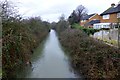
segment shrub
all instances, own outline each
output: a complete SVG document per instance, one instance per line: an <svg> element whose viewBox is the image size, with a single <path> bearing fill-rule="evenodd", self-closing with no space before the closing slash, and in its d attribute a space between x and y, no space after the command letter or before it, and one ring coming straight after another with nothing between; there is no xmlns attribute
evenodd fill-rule
<svg viewBox="0 0 120 80"><path fill-rule="evenodd" d="M87 34L89 35L92 34L92 36L95 32L99 31L99 29L87 28L84 27L79 25L80 24L73 24L72 27L78 29L82 30L83 31Z"/></svg>
<svg viewBox="0 0 120 80"><path fill-rule="evenodd" d="M120 62L119 60L120 50L114 47L112 47L103 43L103 42L96 39L90 37L84 33L80 30L74 29L68 29L66 30L60 34L59 39L60 37L60 41L65 48L66 49L69 51L69 54L67 54L71 56L70 60L71 59L72 66L73 66L75 70L81 74L82 71L83 76L87 78L116 78L120 76Z"/></svg>
<svg viewBox="0 0 120 80"><path fill-rule="evenodd" d="M30 61L30 58L32 54L35 47L37 47L38 43L40 43L45 37L48 34L49 30L49 26L46 26L40 19L36 18L30 18L32 19L20 20L12 20L6 21L2 23L3 25L3 30L2 34L3 33L2 37L3 41L2 54L3 76L3 78L7 78L14 77L12 78L16 77L15 71L20 67L25 67L27 61Z"/></svg>

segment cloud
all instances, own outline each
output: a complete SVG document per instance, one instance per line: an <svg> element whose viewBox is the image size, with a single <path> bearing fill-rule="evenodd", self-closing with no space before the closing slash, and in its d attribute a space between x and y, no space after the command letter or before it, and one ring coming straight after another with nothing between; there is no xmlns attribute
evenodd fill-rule
<svg viewBox="0 0 120 80"><path fill-rule="evenodd" d="M89 13L99 13L99 14L103 12L105 10L110 7L111 3L115 3L117 4L119 0L103 0L105 1L101 0L10 0L12 1L17 4L17 5L19 9L19 13L24 17L37 16L41 16L43 20L56 21L58 21L58 17L62 14L66 14L65 15L67 18L77 6L82 4L84 6L87 8Z"/></svg>

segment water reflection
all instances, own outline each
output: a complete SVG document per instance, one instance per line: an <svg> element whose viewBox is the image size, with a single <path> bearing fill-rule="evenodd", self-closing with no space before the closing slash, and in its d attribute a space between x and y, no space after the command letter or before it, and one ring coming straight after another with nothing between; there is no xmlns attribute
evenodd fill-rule
<svg viewBox="0 0 120 80"><path fill-rule="evenodd" d="M39 46L38 48L35 52L34 54L38 53L42 55L38 55L37 57L39 57L35 60L34 58L32 62L33 66L32 65L33 69L32 71L31 69L29 70L31 71L27 70L27 74L23 77L30 78L74 78L79 77L75 75L73 71L73 70L69 64L68 57L65 55L63 50L62 49L58 39L54 30L51 30L51 31L46 41L45 41L43 49L42 50Z"/></svg>

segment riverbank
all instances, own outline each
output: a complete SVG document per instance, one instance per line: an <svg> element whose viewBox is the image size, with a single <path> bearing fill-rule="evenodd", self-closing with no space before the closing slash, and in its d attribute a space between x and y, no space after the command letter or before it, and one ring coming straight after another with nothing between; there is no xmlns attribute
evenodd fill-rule
<svg viewBox="0 0 120 80"><path fill-rule="evenodd" d="M59 35L59 39L61 43L66 50L70 52L70 54L68 54L71 58L71 62L76 71L81 74L82 73L85 78L107 78L105 79L110 78L119 78L120 74L120 66L119 68L120 62L119 60L120 56L120 50L117 49L117 48L109 46L110 45L103 44L105 43L101 41L90 37L86 34L79 30L75 29L68 29L66 30Z"/></svg>
<svg viewBox="0 0 120 80"><path fill-rule="evenodd" d="M25 68L17 71L20 72L16 74L18 74L17 78L77 78L79 77L75 74L73 73L75 72L71 70L73 70L70 64L69 63L68 57L69 58L66 54L65 56L65 54L64 50L63 50L61 45L58 39L58 37L55 31L53 30L51 30L49 34L43 42L36 48L32 57L31 58L32 64L32 68L28 66L28 67Z"/></svg>
<svg viewBox="0 0 120 80"><path fill-rule="evenodd" d="M28 65L30 65L31 62L30 59L33 54L34 50L38 45L38 44L42 42L48 34L49 32L49 23L47 22L42 21L39 17L34 17L36 18L31 18L22 20L18 20L16 19L12 21L3 21L3 29L2 33L3 31L2 40L2 67L3 65L2 70L2 78L16 78L16 70L22 67L24 67Z"/></svg>

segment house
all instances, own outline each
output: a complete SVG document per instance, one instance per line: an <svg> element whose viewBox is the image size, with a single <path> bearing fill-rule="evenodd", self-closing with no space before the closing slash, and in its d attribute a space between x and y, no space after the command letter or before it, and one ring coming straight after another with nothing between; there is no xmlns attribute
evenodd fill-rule
<svg viewBox="0 0 120 80"><path fill-rule="evenodd" d="M99 15L95 13L96 14L85 15L87 16L82 17L80 24L81 26L88 27L92 28L93 26L93 24L100 23L100 20L101 16L99 16Z"/></svg>
<svg viewBox="0 0 120 80"><path fill-rule="evenodd" d="M110 24L112 23L97 23L93 25L93 28L96 29L102 29L100 28L109 29L110 28Z"/></svg>
<svg viewBox="0 0 120 80"><path fill-rule="evenodd" d="M102 13L100 15L102 16L101 23L117 23L118 22L118 18L120 18L120 1L118 5L113 4L115 3L111 4L111 7L106 10Z"/></svg>
<svg viewBox="0 0 120 80"><path fill-rule="evenodd" d="M108 28L108 24L109 24L109 28L115 28L116 27L118 22L120 22L117 20L120 20L120 0L116 6L114 3L110 5L112 6L110 7L102 13L100 15L96 14L93 14L87 15L83 17L82 18L80 22L80 25L86 27L93 28L94 26L94 28L98 27L99 29L98 25L99 27L100 25L104 27L102 28Z"/></svg>
<svg viewBox="0 0 120 80"><path fill-rule="evenodd" d="M118 20L119 18L120 20L120 1L116 6L114 3L110 5L112 6L106 10L102 13L99 15L101 16L100 21L102 23L93 24L93 28L95 29L106 28L114 28L119 26L117 26Z"/></svg>
<svg viewBox="0 0 120 80"><path fill-rule="evenodd" d="M99 21L101 20L91 20L91 21L85 24L84 26L88 26L89 28L93 28L93 25L101 22Z"/></svg>

